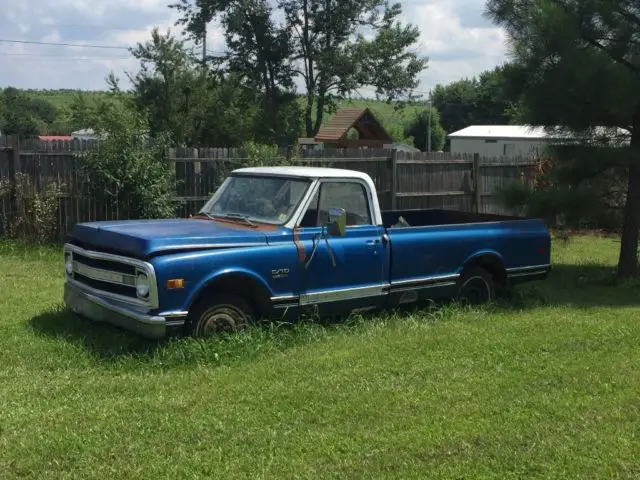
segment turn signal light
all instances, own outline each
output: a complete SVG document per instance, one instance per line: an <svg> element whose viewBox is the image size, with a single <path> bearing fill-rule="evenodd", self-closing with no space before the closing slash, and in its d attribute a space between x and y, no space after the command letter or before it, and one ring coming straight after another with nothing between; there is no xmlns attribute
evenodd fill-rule
<svg viewBox="0 0 640 480"><path fill-rule="evenodd" d="M185 283L184 279L168 279L166 283L166 288L170 290L173 289L183 289L185 285Z"/></svg>

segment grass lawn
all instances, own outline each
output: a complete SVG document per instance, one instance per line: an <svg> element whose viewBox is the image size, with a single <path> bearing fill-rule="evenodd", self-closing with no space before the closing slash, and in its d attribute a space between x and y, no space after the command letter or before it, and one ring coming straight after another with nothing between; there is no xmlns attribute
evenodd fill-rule
<svg viewBox="0 0 640 480"><path fill-rule="evenodd" d="M618 247L616 240L582 237L554 248L555 270L548 281L521 288L521 295L509 305L477 310L447 308L437 311L362 319L334 327L304 324L294 328L257 329L225 340L202 342L188 339L156 344L105 326L91 326L61 310L62 266L58 249L24 249L8 244L0 245L0 262L5 280L0 305L0 478L334 478L638 478L640 474L640 304L637 285L608 286Z"/></svg>

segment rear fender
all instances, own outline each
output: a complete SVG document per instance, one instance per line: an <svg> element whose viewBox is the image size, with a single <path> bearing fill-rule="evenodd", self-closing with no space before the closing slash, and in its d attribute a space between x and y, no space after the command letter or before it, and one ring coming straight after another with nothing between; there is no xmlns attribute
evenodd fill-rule
<svg viewBox="0 0 640 480"><path fill-rule="evenodd" d="M478 266L483 268L493 275L495 282L500 285L505 285L507 280L506 271L506 263L502 255L497 251L489 249L485 249L475 253L466 259L458 273L462 274L463 271L473 266Z"/></svg>

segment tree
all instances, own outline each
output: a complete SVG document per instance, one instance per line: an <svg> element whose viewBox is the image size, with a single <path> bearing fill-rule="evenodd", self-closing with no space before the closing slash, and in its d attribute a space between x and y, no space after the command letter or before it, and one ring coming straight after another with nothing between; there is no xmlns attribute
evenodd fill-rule
<svg viewBox="0 0 640 480"><path fill-rule="evenodd" d="M429 107L418 113L415 118L405 130L405 137L413 137L413 142L415 147L423 151L427 151L427 141L429 126L429 116L431 116L430 122L431 124L431 151L441 151L445 143L446 133L440 122L440 117L438 112L434 107Z"/></svg>
<svg viewBox="0 0 640 480"><path fill-rule="evenodd" d="M174 144L193 144L194 124L193 126L194 111L202 106L202 78L196 70L194 58L189 55L183 43L171 36L170 32L162 36L157 28L152 31L151 40L137 46L131 50L134 57L140 61L140 70L134 75L129 75L134 91L135 102L139 109L147 112L151 135L168 134Z"/></svg>
<svg viewBox="0 0 640 480"><path fill-rule="evenodd" d="M100 205L118 211L119 218L127 219L169 217L175 214L173 171L166 155L168 145L167 138L161 134L150 140L148 119L141 114L122 96L99 101L90 115L92 126L101 139L98 147L87 152L81 163L81 171L92 196L97 196Z"/></svg>
<svg viewBox="0 0 640 480"><path fill-rule="evenodd" d="M32 99L27 94L22 91L12 87L9 87L4 90L4 129L3 133L7 135L15 135L28 136L48 133L49 129L49 124L55 121L57 116L57 110L47 101L40 99Z"/></svg>
<svg viewBox="0 0 640 480"><path fill-rule="evenodd" d="M640 33L640 9L638 2L629 0L488 0L487 13L498 24L506 28L510 38L513 62L508 71L509 84L519 92L521 99L522 116L528 123L550 127L558 125L572 131L588 133L598 127L621 128L630 132L630 144L625 155L620 155L620 149L612 150L626 170L626 199L624 204L620 254L618 264L618 275L624 277L636 275L638 271L638 236L640 224L640 91L638 87L640 61L638 37Z"/></svg>
<svg viewBox="0 0 640 480"><path fill-rule="evenodd" d="M194 1L182 0L177 4L171 5L183 14L178 23L186 26L187 34L197 41L202 42L207 29L207 24L215 18L220 18L224 30L228 53L218 58L213 58L216 62L224 64L224 71L240 81L240 85L248 90L261 92L260 106L261 104L260 122L256 127L256 140L280 143L287 142L292 136L291 125L298 123L296 118L293 122L281 112L286 111L288 115L298 115L293 75L289 60L291 53L291 41L288 32L282 27L277 25L272 17L272 8L267 0L200 0Z"/></svg>
<svg viewBox="0 0 640 480"><path fill-rule="evenodd" d="M448 132L454 132L474 124L479 125L499 125L508 124L517 118L517 104L518 96L513 94L506 86L507 79L506 72L507 66L503 66L482 73L476 78L458 80L447 85L437 85L432 93L431 98L432 105L439 111L443 128Z"/></svg>
<svg viewBox="0 0 640 480"><path fill-rule="evenodd" d="M419 33L417 26L400 24L399 18L402 13L400 3L390 4L385 0L356 0L347 2L338 0L280 0L279 4L285 15L286 26L293 43L292 61L297 75L301 78L306 90L304 118L307 137L313 137L321 126L325 110L334 111L337 107L337 103L363 87L373 87L377 97L392 101L406 95L418 85L417 75L426 67L427 60L409 49L418 41Z"/></svg>
<svg viewBox="0 0 640 480"><path fill-rule="evenodd" d="M179 23L184 24L192 37L202 39L207 24L215 18L221 18L228 47L225 62L227 71L237 73L260 87L274 112L281 104L289 105L292 98L294 79L300 78L305 87L304 123L307 136L313 136L321 125L325 111L335 110L338 101L367 86L375 89L376 95L389 101L405 96L418 85L417 76L426 66L426 60L409 50L418 40L419 31L415 26L401 24L398 20L402 12L399 4L390 5L386 0L278 0L278 12L274 11L267 0L180 0L179 4L171 5L182 13ZM274 19L281 14L285 22L279 26Z"/></svg>

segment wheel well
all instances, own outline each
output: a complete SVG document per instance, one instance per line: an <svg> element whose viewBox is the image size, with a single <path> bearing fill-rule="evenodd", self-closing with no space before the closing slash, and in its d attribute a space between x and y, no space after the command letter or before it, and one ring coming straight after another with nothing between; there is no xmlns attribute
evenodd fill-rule
<svg viewBox="0 0 640 480"><path fill-rule="evenodd" d="M256 280L244 275L230 274L215 279L206 285L196 296L193 301L191 306L195 305L210 293L217 292L228 292L241 297L249 303L259 317L267 314L269 310L271 298L269 292Z"/></svg>
<svg viewBox="0 0 640 480"><path fill-rule="evenodd" d="M504 287L507 283L506 267L500 258L495 255L485 254L475 258L465 265L464 270L466 270L472 267L481 267L488 271L493 277L496 284Z"/></svg>

